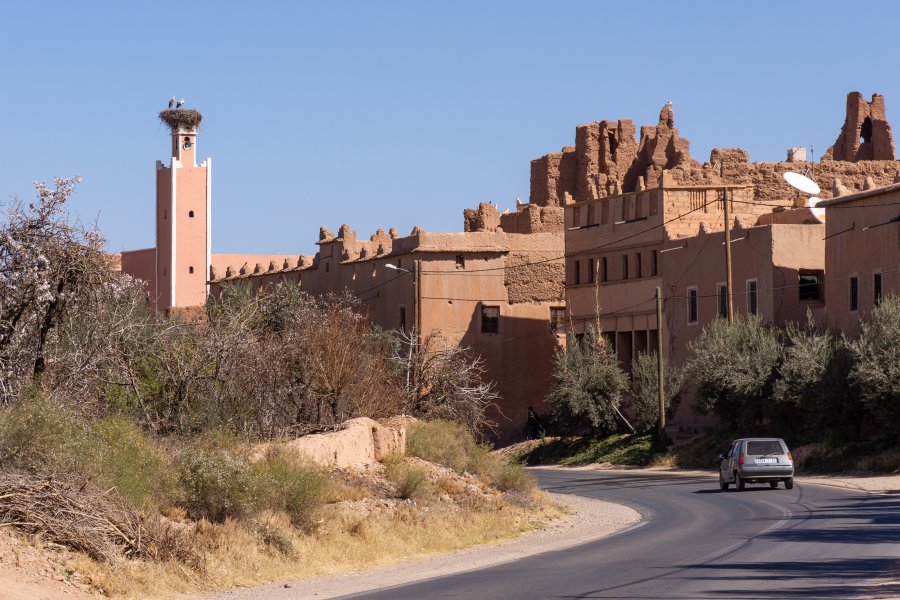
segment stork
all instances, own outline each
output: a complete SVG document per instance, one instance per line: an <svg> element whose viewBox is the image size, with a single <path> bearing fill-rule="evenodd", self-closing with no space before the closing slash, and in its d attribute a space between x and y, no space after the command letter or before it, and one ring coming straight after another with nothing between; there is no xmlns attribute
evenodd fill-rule
<svg viewBox="0 0 900 600"><path fill-rule="evenodd" d="M173 108L176 102L175 96L172 96L168 103L168 108L171 109Z"/></svg>
<svg viewBox="0 0 900 600"><path fill-rule="evenodd" d="M176 105L176 109L180 109L185 103L185 101L183 98L179 100Z"/></svg>

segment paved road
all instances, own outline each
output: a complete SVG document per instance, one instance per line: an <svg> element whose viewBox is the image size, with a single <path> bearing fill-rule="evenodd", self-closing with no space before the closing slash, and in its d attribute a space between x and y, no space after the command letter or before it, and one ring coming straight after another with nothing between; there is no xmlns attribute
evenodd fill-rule
<svg viewBox="0 0 900 600"><path fill-rule="evenodd" d="M875 580L891 572L900 579L900 497L796 483L792 491L752 485L745 492L720 492L713 476L699 478L662 474L541 470L536 472L542 486L550 491L582 495L621 503L639 510L646 518L641 525L598 541L489 568L358 595L352 598L386 599L463 598L467 599L612 598L626 599L863 598L900 598L900 584L880 584Z"/></svg>

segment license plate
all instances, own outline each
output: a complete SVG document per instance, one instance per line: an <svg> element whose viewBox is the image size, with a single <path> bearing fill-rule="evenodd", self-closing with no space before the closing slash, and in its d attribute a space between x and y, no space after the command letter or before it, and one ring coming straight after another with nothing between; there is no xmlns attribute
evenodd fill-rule
<svg viewBox="0 0 900 600"><path fill-rule="evenodd" d="M777 459L775 458L760 458L756 459L756 464L770 464L777 463Z"/></svg>

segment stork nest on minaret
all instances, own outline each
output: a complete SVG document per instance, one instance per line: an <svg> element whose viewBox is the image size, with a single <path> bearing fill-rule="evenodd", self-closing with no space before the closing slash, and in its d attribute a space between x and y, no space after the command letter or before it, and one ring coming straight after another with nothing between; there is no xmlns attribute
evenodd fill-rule
<svg viewBox="0 0 900 600"><path fill-rule="evenodd" d="M198 127L202 120L202 114L196 110L190 109L168 109L160 111L159 116L160 120L174 130L182 127L190 129L194 129Z"/></svg>

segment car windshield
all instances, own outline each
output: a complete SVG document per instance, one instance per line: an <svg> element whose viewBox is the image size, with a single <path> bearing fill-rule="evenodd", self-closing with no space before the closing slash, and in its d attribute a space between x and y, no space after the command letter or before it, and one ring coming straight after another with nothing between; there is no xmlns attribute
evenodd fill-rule
<svg viewBox="0 0 900 600"><path fill-rule="evenodd" d="M785 453L780 442L776 440L770 440L766 441L747 441L747 455L760 455L781 454Z"/></svg>

